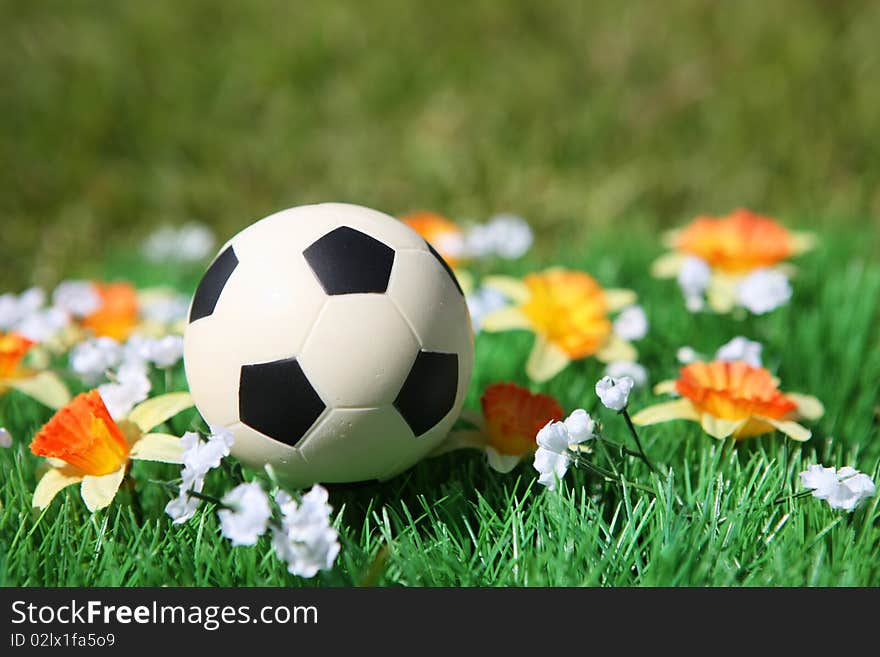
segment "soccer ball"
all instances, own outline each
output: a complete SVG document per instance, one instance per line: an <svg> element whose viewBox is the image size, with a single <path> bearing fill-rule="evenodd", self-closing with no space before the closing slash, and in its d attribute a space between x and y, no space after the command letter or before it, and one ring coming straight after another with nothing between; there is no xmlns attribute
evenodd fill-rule
<svg viewBox="0 0 880 657"><path fill-rule="evenodd" d="M224 245L202 279L191 302L184 352L186 375L197 408L209 424L227 426L236 437L231 452L245 464L258 469L270 464L281 480L294 487L320 482L350 482L390 478L424 457L442 441L461 410L473 365L473 334L463 293L450 268L428 243L401 222L381 212L350 204L325 203L283 210L252 224Z"/></svg>

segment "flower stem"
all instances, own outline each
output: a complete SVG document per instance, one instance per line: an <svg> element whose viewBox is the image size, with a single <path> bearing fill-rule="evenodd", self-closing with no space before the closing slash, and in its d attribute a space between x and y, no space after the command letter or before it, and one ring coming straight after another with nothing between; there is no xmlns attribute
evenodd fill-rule
<svg viewBox="0 0 880 657"><path fill-rule="evenodd" d="M659 472L648 457L642 445L637 432L628 412L627 407L625 407L619 412L624 418L629 429L637 445L641 458L655 474Z"/></svg>

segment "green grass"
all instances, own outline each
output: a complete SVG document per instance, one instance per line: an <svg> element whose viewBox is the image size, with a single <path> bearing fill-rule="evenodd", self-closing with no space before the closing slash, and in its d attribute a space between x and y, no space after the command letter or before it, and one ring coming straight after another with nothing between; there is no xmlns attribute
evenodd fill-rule
<svg viewBox="0 0 880 657"><path fill-rule="evenodd" d="M416 3L394 0L300 3L281 0L109 2L98 0L31 2L0 0L0 264L0 289L15 289L34 282L50 287L88 260L99 265L118 244L135 244L160 223L200 219L226 235L277 209L317 201L351 201L397 214L427 206L460 219L481 219L496 211L520 212L541 229L541 249L552 249L555 240L640 217L654 225L678 225L698 213L720 213L742 205L800 222L857 225L880 218L880 164L875 137L880 131L880 48L880 4L866 0L839 1L765 0L620 3L616 0Z"/></svg>
<svg viewBox="0 0 880 657"><path fill-rule="evenodd" d="M710 439L693 423L674 422L641 431L648 454L670 474L654 477L634 458L620 464L626 479L648 487L649 491L604 483L580 470L570 472L560 493L537 486L530 463L505 476L491 471L477 452L460 452L424 462L387 483L330 489L343 547L335 568L307 582L288 575L264 538L253 548L233 548L219 534L218 520L209 503L184 526L173 526L162 510L170 495L150 479L172 479L175 467L140 463L133 468L133 490L123 490L111 508L90 516L75 487L64 493L42 514L30 509L38 460L27 451L27 440L50 413L14 393L0 400L0 419L16 436L14 448L0 451L0 585L325 585L490 586L513 585L880 585L880 495L848 515L810 497L773 504L776 499L799 490L797 473L811 463L855 466L880 480L880 430L878 426L880 279L876 234L825 233L816 251L801 258L793 303L769 315L742 320L686 313L674 283L653 280L646 274L651 260L660 250L653 235L640 231L624 239L607 231L557 255L553 262L587 269L605 284L635 288L653 323L648 337L639 344L640 356L655 382L675 375L675 348L687 344L708 352L740 333L765 343L765 363L782 378L783 389L816 394L826 405L826 415L812 426L815 437L802 447L772 434L734 446ZM531 340L525 333L478 335L475 371L467 404L473 409L485 384L506 379L525 383L523 367ZM582 406L600 420L609 439L628 440L622 419L599 407L591 388L602 370L594 361L582 361L537 388L555 395L567 410ZM220 494L236 483L232 468L210 474L206 492ZM543 264L532 255L527 261L501 267L520 274ZM648 390L635 393L630 407L637 410L655 400ZM157 275L142 264L130 262L128 269L144 279ZM168 430L182 432L192 417L177 417ZM173 386L185 385L179 371Z"/></svg>

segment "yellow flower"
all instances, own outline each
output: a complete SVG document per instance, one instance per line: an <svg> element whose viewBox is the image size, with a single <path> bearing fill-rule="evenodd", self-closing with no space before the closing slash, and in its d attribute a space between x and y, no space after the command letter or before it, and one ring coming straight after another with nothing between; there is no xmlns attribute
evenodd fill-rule
<svg viewBox="0 0 880 657"><path fill-rule="evenodd" d="M81 482L81 494L89 510L93 512L106 507L112 502L123 480L131 460L135 459L182 464L183 448L179 437L149 431L193 404L189 393L171 393L149 400L134 408L125 420L117 422L112 419L99 393L93 390L79 395L57 412L32 440L30 448L35 455L47 457L50 467L40 479L33 496L33 505L41 509L46 508L61 489Z"/></svg>
<svg viewBox="0 0 880 657"><path fill-rule="evenodd" d="M728 215L720 217L699 216L684 228L667 233L664 241L673 251L662 256L653 264L652 272L656 277L665 278L679 277L688 262L704 263L699 266L708 268L708 280L704 282L706 299L713 310L720 313L730 312L737 303L738 285L756 270L777 271L789 277L794 269L783 261L811 249L815 241L811 234L790 231L773 219L744 209L738 209ZM685 294L701 294L703 290L692 291ZM683 289L689 285L680 279Z"/></svg>
<svg viewBox="0 0 880 657"><path fill-rule="evenodd" d="M626 340L615 334L609 315L635 303L636 295L632 291L619 289L604 289L590 276L583 272L556 268L528 275L522 280L497 276L485 278L484 285L498 290L515 304L489 314L482 321L482 330L495 331L514 329L526 329L535 333L536 339L527 363L526 372L532 380L539 382L549 380L573 360L594 356L603 362L622 361L635 361L637 354L633 346Z"/></svg>
<svg viewBox="0 0 880 657"><path fill-rule="evenodd" d="M797 441L807 441L812 433L796 421L800 419L816 420L825 413L822 404L814 397L792 393L784 393L779 390L779 382L764 368L754 366L742 361L715 361L708 363L698 361L683 367L679 379L658 384L654 392L678 393L682 398L643 409L632 418L634 425L645 426L676 419L683 419L699 422L708 435L721 439L731 437L740 440L777 430Z"/></svg>
<svg viewBox="0 0 880 657"><path fill-rule="evenodd" d="M54 409L61 407L70 399L69 391L57 375L49 371L40 371L23 365L24 358L36 343L15 333L0 334L0 396L10 389L15 389Z"/></svg>

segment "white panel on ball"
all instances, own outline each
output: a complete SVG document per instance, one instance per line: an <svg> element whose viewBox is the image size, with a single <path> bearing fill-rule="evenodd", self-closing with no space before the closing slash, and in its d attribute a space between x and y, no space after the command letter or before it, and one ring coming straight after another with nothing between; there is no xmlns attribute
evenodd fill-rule
<svg viewBox="0 0 880 657"><path fill-rule="evenodd" d="M278 212L246 228L227 243L207 271L193 299L185 341L185 368L196 405L208 423L229 426L236 437L232 453L252 468L268 466L291 485L382 479L405 469L430 452L452 426L461 409L473 365L473 339L464 298L450 271L419 235L389 215L358 206L334 203L299 207Z"/></svg>

